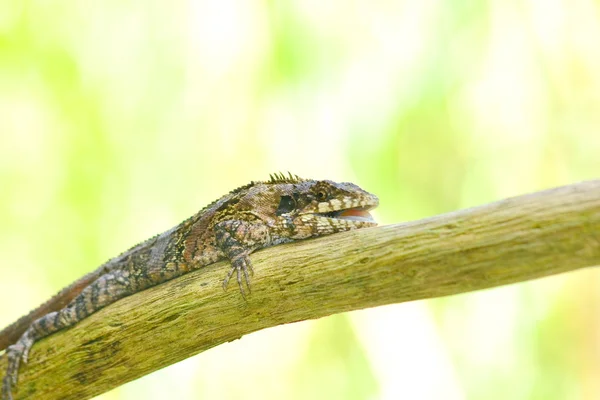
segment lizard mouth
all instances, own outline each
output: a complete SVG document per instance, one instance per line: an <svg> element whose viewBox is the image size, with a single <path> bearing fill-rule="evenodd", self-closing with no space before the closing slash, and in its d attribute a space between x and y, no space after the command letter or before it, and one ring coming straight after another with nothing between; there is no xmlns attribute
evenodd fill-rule
<svg viewBox="0 0 600 400"><path fill-rule="evenodd" d="M368 211L375 207L356 207L352 208L329 212L323 213L317 213L316 215L321 217L332 218L351 221L360 222L376 225L376 222L372 216Z"/></svg>

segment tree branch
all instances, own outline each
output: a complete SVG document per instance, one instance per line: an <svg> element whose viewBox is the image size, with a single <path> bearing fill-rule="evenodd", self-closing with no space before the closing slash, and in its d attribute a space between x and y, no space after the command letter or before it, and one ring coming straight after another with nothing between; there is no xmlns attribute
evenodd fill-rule
<svg viewBox="0 0 600 400"><path fill-rule="evenodd" d="M72 328L53 335L33 345L29 364L22 367L16 398L73 399L88 398L215 346L261 329L285 323L321 317L336 313L387 304L454 294L523 281L600 264L600 179L558 188L413 222L348 232L313 240L278 246L251 255L256 271L251 294L245 303L234 285L225 293L220 285L228 267L221 262L124 299L96 313ZM7 361L4 357L0 362L0 372L5 370Z"/></svg>

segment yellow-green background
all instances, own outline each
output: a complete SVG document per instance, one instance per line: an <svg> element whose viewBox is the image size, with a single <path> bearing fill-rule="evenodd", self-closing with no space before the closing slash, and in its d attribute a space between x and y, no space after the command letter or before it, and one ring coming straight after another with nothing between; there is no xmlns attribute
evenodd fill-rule
<svg viewBox="0 0 600 400"><path fill-rule="evenodd" d="M383 224L415 219L537 190L600 176L600 2L591 0L397 1L43 1L3 0L0 9L0 325L8 324L81 275L135 243L172 226L232 188L276 171L290 171L305 177L353 181L381 197L377 218ZM588 270L518 285L448 298L378 308L270 329L211 350L105 394L100 399L400 399L600 399L600 274Z"/></svg>

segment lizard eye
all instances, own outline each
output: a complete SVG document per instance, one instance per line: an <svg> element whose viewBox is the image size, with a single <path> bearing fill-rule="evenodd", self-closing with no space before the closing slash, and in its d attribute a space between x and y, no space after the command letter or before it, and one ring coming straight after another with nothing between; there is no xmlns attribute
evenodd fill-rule
<svg viewBox="0 0 600 400"><path fill-rule="evenodd" d="M290 196L281 196L280 202L277 210L276 211L276 215L280 215L292 212L296 207L296 203L294 199Z"/></svg>
<svg viewBox="0 0 600 400"><path fill-rule="evenodd" d="M316 195L316 199L320 202L325 201L328 199L328 193L324 190L319 190Z"/></svg>

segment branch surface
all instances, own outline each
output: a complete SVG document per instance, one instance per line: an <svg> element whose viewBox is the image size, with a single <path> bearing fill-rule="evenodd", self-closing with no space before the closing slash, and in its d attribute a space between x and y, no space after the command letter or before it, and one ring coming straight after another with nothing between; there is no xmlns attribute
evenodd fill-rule
<svg viewBox="0 0 600 400"><path fill-rule="evenodd" d="M121 300L87 318L72 328L54 334L33 346L29 363L21 368L19 386L14 393L16 399L86 399L213 347L267 327L380 305L455 294L523 281L600 264L600 179L562 187L416 221L342 233L317 239L269 248L251 255L256 272L253 279L252 293L245 302L233 284L225 293L220 285L229 266L220 262ZM6 371L6 361L4 357L0 362L0 371Z"/></svg>

